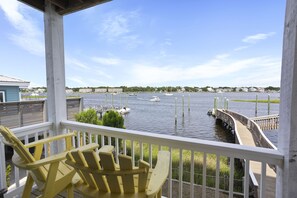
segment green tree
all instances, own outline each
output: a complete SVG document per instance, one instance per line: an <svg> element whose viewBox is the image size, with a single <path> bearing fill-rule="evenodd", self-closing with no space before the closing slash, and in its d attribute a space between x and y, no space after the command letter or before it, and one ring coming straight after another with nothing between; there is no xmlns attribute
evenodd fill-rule
<svg viewBox="0 0 297 198"><path fill-rule="evenodd" d="M118 128L124 128L124 119L118 112L111 110L107 112L106 112L103 117L103 125L106 126Z"/></svg>

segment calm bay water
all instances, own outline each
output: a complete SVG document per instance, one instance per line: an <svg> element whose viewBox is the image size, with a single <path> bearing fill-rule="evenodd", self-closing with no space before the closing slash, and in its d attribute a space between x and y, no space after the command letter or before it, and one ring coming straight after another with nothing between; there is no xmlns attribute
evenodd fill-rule
<svg viewBox="0 0 297 198"><path fill-rule="evenodd" d="M223 98L226 97L229 101L229 109L233 111L238 112L249 117L255 117L255 103L243 102L234 102L231 100L240 99L255 99L257 94L259 100L268 98L268 93L191 93L190 94L190 112L188 109L189 93L173 93L173 96L166 96L161 93L138 93L137 96L129 96L125 94L112 95L108 94L84 94L79 96L84 97L84 107L93 107L103 105L111 105L113 100L114 106L127 106L131 109L130 113L124 116L125 121L125 125L127 129L156 133L181 136L202 139L206 140L221 141L225 142L230 140L230 134L227 134L221 126L215 124L215 119L212 117L207 115L207 111L213 108L214 97L218 97L222 100L219 105L223 106ZM258 116L267 115L268 111L267 104L262 103L258 103ZM276 144L277 142L277 132L275 131L264 132L272 142ZM277 114L279 111L279 104L270 104L270 114ZM152 96L157 96L160 98L160 102L152 102L148 100L152 98ZM175 126L175 98L177 98L177 123ZM271 99L279 98L279 93L271 93L270 95ZM184 95L184 118L182 115L182 98Z"/></svg>

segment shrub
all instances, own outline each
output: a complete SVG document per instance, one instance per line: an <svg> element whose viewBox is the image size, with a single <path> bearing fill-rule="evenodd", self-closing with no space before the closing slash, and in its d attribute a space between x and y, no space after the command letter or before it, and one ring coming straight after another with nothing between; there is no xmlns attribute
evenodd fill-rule
<svg viewBox="0 0 297 198"><path fill-rule="evenodd" d="M112 110L107 112L106 112L103 117L103 125L106 126L118 128L124 128L124 118L117 112Z"/></svg>
<svg viewBox="0 0 297 198"><path fill-rule="evenodd" d="M95 109L89 109L85 111L83 111L75 115L75 117L76 121L84 123L86 123L98 125L102 125L102 123L98 118L97 113Z"/></svg>

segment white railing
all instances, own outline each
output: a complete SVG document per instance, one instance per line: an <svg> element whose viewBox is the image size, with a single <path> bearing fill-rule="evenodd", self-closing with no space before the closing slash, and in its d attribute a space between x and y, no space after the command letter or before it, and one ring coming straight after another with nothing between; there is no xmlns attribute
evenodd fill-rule
<svg viewBox="0 0 297 198"><path fill-rule="evenodd" d="M142 159L147 154L149 163L153 165L154 158L153 153L153 149L165 149L171 151L172 155L169 175L167 196L172 198L173 192L178 193L181 198L186 192L185 184L190 184L189 193L190 197L195 197L194 193L196 188L202 188L202 197L206 197L206 193L209 189L207 186L207 176L208 178L207 167L211 165L207 162L209 158L215 156L216 160L215 167L215 183L212 187L215 197L218 197L220 192L228 192L230 197L236 194L242 194L247 198L249 194L249 183L250 161L258 161L264 166L271 164L276 166L282 169L283 157L277 150L244 146L233 144L181 137L159 134L112 128L101 126L97 126L69 121L63 121L62 126L70 131L74 131L78 132L77 144L79 145L88 143L88 139L94 142L98 142L98 137L101 137L101 145L108 144L112 144L116 147L116 155L122 150L123 153L131 155L134 163L136 157ZM243 192L234 192L234 171L236 159L245 160ZM221 189L220 184L220 165L219 160L222 156L229 158L229 182L228 189ZM201 158L202 168L202 182L200 187L196 186L196 179L194 174L197 170L195 160L200 153ZM177 178L172 174L176 174L173 170L176 165L172 160L175 154L179 156ZM265 186L265 174L261 174L260 196L266 190L261 186ZM185 173L184 169L189 161L189 167L190 177L187 181L183 176ZM175 182L174 178L177 179L178 188L172 188ZM120 140L124 141L121 149L119 145ZM105 136L108 141L104 141ZM112 137L116 140L111 141ZM207 154L214 154L210 156Z"/></svg>
<svg viewBox="0 0 297 198"><path fill-rule="evenodd" d="M77 146L86 144L89 142L96 142L101 145L108 144L114 145L116 154L121 152L132 156L134 164L139 159L143 159L149 162L153 167L155 164L155 154L157 150L164 149L171 151L171 157L170 170L167 185L166 183L167 190L164 190L165 196L173 197L173 194L186 197L197 197L197 188L202 192L202 197L219 197L221 193L228 193L230 198L237 194L242 194L246 197L249 197L249 183L250 161L258 161L264 166L271 164L282 169L283 160L283 156L276 150L261 148L256 148L225 143L159 134L106 127L69 121L64 121L60 123L65 130L77 132L77 137L73 139ZM32 137L38 139L38 135L46 135L47 131L51 129L51 123L44 123L32 126L19 128L14 130L17 136L25 140L25 144ZM234 189L239 186L233 184L238 181L234 177L236 169L235 162L238 159L245 160L243 186L241 191ZM223 164L219 163L222 156L228 159L229 169L229 174L222 179L220 176L220 169ZM265 174L262 174L261 179L263 183L260 187L261 192L265 190L262 186L265 186ZM10 190L9 194L4 197L13 197L17 191ZM213 174L209 173L208 167L213 165L214 170ZM200 160L202 166L200 171L196 162ZM215 164L209 164L213 157ZM3 160L3 147L0 156ZM18 171L15 171L16 178L18 178ZM5 175L1 168L1 176ZM202 182L196 182L200 178ZM17 189L19 194L20 188L14 188ZM14 185L19 187L20 183ZM4 146L1 141L0 146ZM178 162L173 161L177 158ZM1 177L2 182L1 185L4 183Z"/></svg>

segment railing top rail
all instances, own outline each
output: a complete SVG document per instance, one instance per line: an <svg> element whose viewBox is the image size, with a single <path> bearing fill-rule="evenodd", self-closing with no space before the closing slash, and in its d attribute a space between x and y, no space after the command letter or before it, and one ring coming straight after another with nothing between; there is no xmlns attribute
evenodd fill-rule
<svg viewBox="0 0 297 198"><path fill-rule="evenodd" d="M21 127L12 129L11 129L17 137L22 137L29 134L33 134L33 133L42 131L51 130L52 128L53 123L51 122L45 122L37 124Z"/></svg>
<svg viewBox="0 0 297 198"><path fill-rule="evenodd" d="M275 114L271 115L266 115L264 116L252 117L248 119L253 120L255 121L258 120L267 119L274 118L278 118L279 116L279 114Z"/></svg>
<svg viewBox="0 0 297 198"><path fill-rule="evenodd" d="M143 142L162 145L162 146L175 147L187 150L195 150L208 153L214 153L235 158L246 159L265 162L277 165L282 166L284 157L279 151L271 149L256 147L258 148L253 147L233 144L190 138L175 136L160 134L130 130L114 128L108 127L70 121L65 120L60 123L65 128L72 129L78 131L86 132L125 139L133 140Z"/></svg>
<svg viewBox="0 0 297 198"><path fill-rule="evenodd" d="M0 103L0 106L12 105L19 104L31 104L40 103L44 103L45 101L45 99L42 99L38 100L27 100L23 101L11 102L6 102Z"/></svg>

